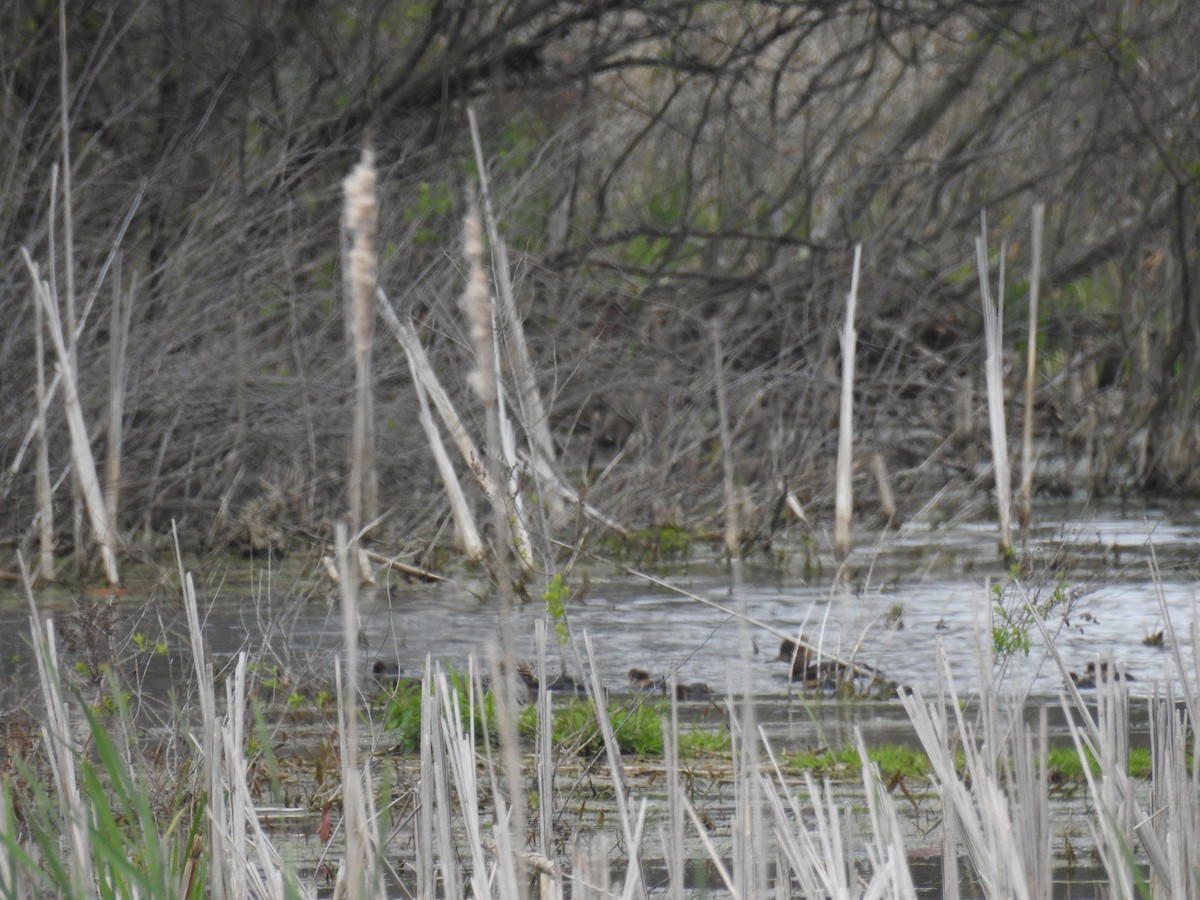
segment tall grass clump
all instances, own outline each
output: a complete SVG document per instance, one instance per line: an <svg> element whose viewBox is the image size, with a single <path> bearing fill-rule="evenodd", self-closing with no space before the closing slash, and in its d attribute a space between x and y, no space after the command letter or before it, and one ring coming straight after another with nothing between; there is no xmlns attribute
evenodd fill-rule
<svg viewBox="0 0 1200 900"><path fill-rule="evenodd" d="M194 587L190 574L183 577L184 604L191 631L199 718L196 732L185 724L192 709L177 711L177 731L170 739L179 756L172 759L174 779L155 769L127 704L126 689L110 670L101 702L90 704L71 694L59 663L52 620L40 621L27 572L23 573L31 615L31 633L41 692L43 722L40 752L13 757L0 808L0 897L286 898L316 896L303 886L266 831L250 791L247 722L247 656L240 653L225 686L221 716L210 662L201 635Z"/></svg>
<svg viewBox="0 0 1200 900"><path fill-rule="evenodd" d="M41 753L11 758L0 803L0 897L145 897L184 898L204 896L189 851L204 833L205 805L200 794L181 785L166 797L160 796L141 750L124 693L110 674L107 689L108 704L92 706L70 699L61 674L52 619L41 622L23 560L21 564L31 615L31 635L42 704Z"/></svg>

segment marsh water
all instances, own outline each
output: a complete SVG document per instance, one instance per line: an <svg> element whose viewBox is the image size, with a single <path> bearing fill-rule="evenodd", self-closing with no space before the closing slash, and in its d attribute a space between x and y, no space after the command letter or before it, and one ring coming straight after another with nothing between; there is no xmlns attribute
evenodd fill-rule
<svg viewBox="0 0 1200 900"><path fill-rule="evenodd" d="M1018 615L1026 598L1043 610L1046 628L1068 668L1082 672L1089 660L1109 656L1139 680L1130 684L1133 694L1148 694L1156 680L1176 678L1175 652L1191 660L1200 546L1200 516L1193 509L1097 508L1045 510L1020 551L1025 566L1017 582L996 550L996 525L981 518L912 523L902 528L863 535L850 560L838 568L818 534L802 549L779 550L748 559L738 578L717 560L695 552L690 560L656 565L597 563L570 572L565 624L575 641L549 641L550 670L582 675L584 634L589 636L600 677L610 691L623 691L632 666L658 674L675 671L680 682L704 681L719 693L743 685L744 671L755 694L764 698L788 694L787 665L777 661L780 634L802 633L829 654L875 666L890 680L932 694L943 684L937 654L944 653L958 693L969 696L980 682L978 645L990 626L1004 626L1002 609ZM239 650L296 669L311 680L327 676L344 639L336 593L315 561L292 559L195 573L209 645L218 658ZM365 666L377 660L419 677L428 658L462 670L498 637L502 605L482 580L416 584L380 570L376 585L360 592L359 643ZM1052 700L1063 686L1063 674L1046 653L1042 633L1027 621L1013 633L1028 638L1028 649L1011 653L1000 674L1004 687L1038 702ZM132 594L117 601L122 628L166 640L171 651L188 647L178 596L169 582L147 598ZM531 579L529 600L510 615L516 656L535 659L534 623L549 618L537 596L543 585ZM21 657L29 609L15 591L0 620L0 654L8 666ZM146 677L170 678L169 663L158 663Z"/></svg>
<svg viewBox="0 0 1200 900"><path fill-rule="evenodd" d="M969 696L979 683L978 637L987 633L989 609L1020 610L1023 596L1044 609L1046 626L1068 667L1082 671L1091 658L1109 655L1139 679L1130 689L1145 694L1155 679L1175 677L1174 651L1191 658L1200 544L1200 516L1193 508L1064 507L1042 511L1020 553L1026 565L1018 586L996 551L996 524L978 517L912 522L899 529L864 533L847 563L838 567L819 532L792 546L748 558L738 577L700 548L688 561L596 563L569 572L565 624L576 640L550 643L550 669L581 675L584 633L590 637L600 676L610 690L623 691L631 666L662 674L673 669L681 682L703 681L719 692L742 684L745 660L753 691L763 697L788 693L787 666L777 661L780 634L802 633L829 654L874 666L892 681L933 693L942 684L936 654L944 652L958 692ZM336 593L315 559L290 558L281 562L229 561L194 564L208 644L218 658L239 650L298 669L309 680L327 675L344 639ZM484 581L451 580L435 584L415 583L380 570L375 585L360 592L359 642L365 664L380 660L418 677L428 657L459 669L498 637L502 605ZM170 658L188 648L175 574L165 565L156 584L117 599L115 632L165 640ZM1009 655L1003 674L1005 685L1038 699L1053 699L1064 682L1036 627L1026 627L1030 650ZM0 657L9 677L27 656L28 606L15 587L0 609ZM534 622L548 617L538 595L545 585L532 578L529 599L511 617L516 656L535 659ZM65 615L71 607L60 591L37 596L44 614ZM159 662L146 672L155 691L172 672L170 662ZM1146 642L1169 624L1177 641Z"/></svg>
<svg viewBox="0 0 1200 900"><path fill-rule="evenodd" d="M844 566L836 566L821 533L747 561L738 573L703 553L641 569L636 561L593 563L572 571L564 624L574 639L560 643L537 595L510 615L517 656L536 659L535 623L547 622L549 670L581 676L586 634L600 678L614 695L627 691L630 667L708 684L718 695L750 685L757 699L759 720L776 750L848 744L858 729L868 742L916 743L906 716L894 697L838 702L795 692L777 655L780 634L801 633L830 654L874 666L889 679L930 696L945 688L941 657L960 696L970 697L983 678L997 678L1034 716L1043 705L1056 711L1064 677L1038 629L1027 623L1015 633L1029 642L981 676L979 647L991 643L990 626L1004 625L1000 609L1019 610L1024 597L1044 611L1046 628L1068 668L1082 672L1089 660L1110 657L1139 679L1128 686L1135 696L1145 696L1178 678L1177 657L1194 673L1195 578L1200 550L1200 516L1186 507L1046 509L1022 546L1020 579L996 552L996 524L977 515L915 520L898 529L867 533ZM266 671L287 671L293 689L309 693L328 687L344 635L336 591L314 559L290 558L277 563L240 563L196 572L206 639L218 665L242 649ZM382 571L360 597L359 642L365 674L377 659L419 677L429 659L462 670L498 636L502 606L482 581L411 582ZM129 658L143 694L159 697L190 679L189 645L175 576L164 566L155 584L117 599L112 639ZM28 606L16 590L0 611L0 651L6 682L20 681L28 666ZM37 598L43 613L62 619L76 615L68 599L50 592ZM1065 882L1062 896L1090 896L1083 871ZM164 653L139 653L130 635L164 644ZM1146 714L1134 704L1134 744ZM690 704L699 718L716 709L713 704ZM1068 804L1056 813L1067 820L1074 814Z"/></svg>

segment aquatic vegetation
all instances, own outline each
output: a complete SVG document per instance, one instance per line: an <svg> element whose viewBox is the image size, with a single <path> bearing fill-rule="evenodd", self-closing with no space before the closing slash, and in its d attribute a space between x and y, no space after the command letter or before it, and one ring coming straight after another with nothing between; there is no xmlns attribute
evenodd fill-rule
<svg viewBox="0 0 1200 900"><path fill-rule="evenodd" d="M656 527L634 530L624 534L613 534L602 539L600 549L604 555L616 561L630 562L639 565L649 563L687 562L691 557L693 544L705 538L674 522L668 522Z"/></svg>

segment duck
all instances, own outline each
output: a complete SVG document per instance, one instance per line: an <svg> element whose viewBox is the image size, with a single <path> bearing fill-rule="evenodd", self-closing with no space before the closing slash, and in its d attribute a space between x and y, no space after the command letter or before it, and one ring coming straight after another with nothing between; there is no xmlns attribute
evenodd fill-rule
<svg viewBox="0 0 1200 900"><path fill-rule="evenodd" d="M665 688L666 680L663 676L653 675L645 670L636 667L629 669L628 678L631 687L635 690L649 692L662 692Z"/></svg>
<svg viewBox="0 0 1200 900"><path fill-rule="evenodd" d="M782 639L777 660L791 663L792 678L797 679L807 669L809 657L813 654L807 644L807 640L802 634L800 642L789 638Z"/></svg>
<svg viewBox="0 0 1200 900"><path fill-rule="evenodd" d="M848 666L832 661L825 661L817 663L812 663L806 667L801 676L793 672L792 681L802 681L805 688L813 689L820 688L824 694L838 693L842 685L847 684L852 680L853 672Z"/></svg>
<svg viewBox="0 0 1200 900"><path fill-rule="evenodd" d="M872 683L881 680L881 674L870 665L853 665L827 658L822 659L818 653L812 649L802 634L800 642L788 638L782 639L777 659L791 663L790 680L797 682L802 682L805 688L820 689L825 693L837 693L860 676Z"/></svg>
<svg viewBox="0 0 1200 900"><path fill-rule="evenodd" d="M377 683L382 687L390 689L395 688L401 680L400 668L398 662L379 659L372 665L372 674Z"/></svg>
<svg viewBox="0 0 1200 900"><path fill-rule="evenodd" d="M693 682L691 683L680 683L676 685L675 690L676 699L681 702L692 701L700 701L709 700L712 696L712 690L705 682Z"/></svg>
<svg viewBox="0 0 1200 900"><path fill-rule="evenodd" d="M791 680L818 683L832 678L839 679L850 674L850 668L831 660L820 660L818 654L811 649L805 638L801 635L801 642L786 638L781 641L779 654L776 659L791 663Z"/></svg>
<svg viewBox="0 0 1200 900"><path fill-rule="evenodd" d="M1138 680L1135 676L1118 668L1116 664L1105 661L1099 663L1092 661L1087 663L1083 674L1072 672L1067 673L1077 689L1083 690L1096 688L1098 684L1122 681L1129 682Z"/></svg>
<svg viewBox="0 0 1200 900"><path fill-rule="evenodd" d="M631 668L628 673L629 683L634 690L647 692L666 693L668 680L665 676L654 675L640 668ZM676 699L682 702L705 700L710 699L713 693L710 687L704 682L694 682L690 683L676 683L674 690Z"/></svg>
<svg viewBox="0 0 1200 900"><path fill-rule="evenodd" d="M518 661L516 669L518 674L525 685L531 698L539 696L543 686L549 693L557 693L572 694L578 696L587 696L587 690L583 683L564 673L560 674L543 685L528 663L524 661Z"/></svg>

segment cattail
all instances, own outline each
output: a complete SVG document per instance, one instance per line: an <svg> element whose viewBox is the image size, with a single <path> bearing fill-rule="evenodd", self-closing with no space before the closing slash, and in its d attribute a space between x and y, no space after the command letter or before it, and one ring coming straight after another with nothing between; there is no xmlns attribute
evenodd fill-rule
<svg viewBox="0 0 1200 900"><path fill-rule="evenodd" d="M364 148L360 161L344 180L344 228L351 242L347 256L347 284L348 316L355 364L356 386L355 417L351 451L349 495L350 517L354 534L375 516L378 504L378 485L375 467L375 449L372 382L373 300L376 284L376 258L375 245L377 210L374 153Z"/></svg>
<svg viewBox="0 0 1200 900"><path fill-rule="evenodd" d="M475 353L476 368L470 377L470 383L485 407L491 409L496 402L495 362L489 287L483 261L482 227L478 208L473 202L464 222L464 254L468 267L467 285L462 298L463 310L469 324L471 338Z"/></svg>

